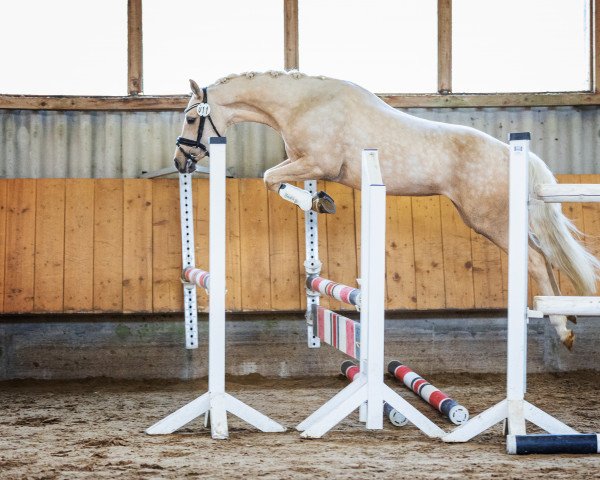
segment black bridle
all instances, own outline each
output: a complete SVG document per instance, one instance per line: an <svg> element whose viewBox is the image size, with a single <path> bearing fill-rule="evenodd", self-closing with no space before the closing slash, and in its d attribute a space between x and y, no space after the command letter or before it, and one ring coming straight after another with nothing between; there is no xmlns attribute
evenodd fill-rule
<svg viewBox="0 0 600 480"><path fill-rule="evenodd" d="M176 146L186 159L186 168L196 164L198 160L198 156L192 155L189 151L185 151L182 147L183 146L199 149L206 155L203 156L209 156L209 152L206 146L201 141L206 121L207 118L217 136L221 136L216 127L210 115L210 107L208 103L207 89L205 86L202 90L203 94L203 101L194 104L186 108L184 112L186 114L196 107L200 120L197 134L197 138L194 140L179 136L176 140Z"/></svg>

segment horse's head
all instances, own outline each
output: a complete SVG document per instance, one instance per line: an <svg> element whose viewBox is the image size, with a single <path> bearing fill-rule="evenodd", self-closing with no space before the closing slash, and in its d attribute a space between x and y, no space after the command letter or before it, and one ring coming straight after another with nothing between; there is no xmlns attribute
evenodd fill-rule
<svg viewBox="0 0 600 480"><path fill-rule="evenodd" d="M190 100L184 112L185 118L181 135L177 138L174 159L175 166L180 173L191 173L195 171L197 162L209 154L208 150L206 146L207 142L208 133L205 129L206 120L208 119L216 135L220 136L210 116L210 107L208 103L207 92L206 88L201 89L194 80L190 80L190 85L192 92Z"/></svg>

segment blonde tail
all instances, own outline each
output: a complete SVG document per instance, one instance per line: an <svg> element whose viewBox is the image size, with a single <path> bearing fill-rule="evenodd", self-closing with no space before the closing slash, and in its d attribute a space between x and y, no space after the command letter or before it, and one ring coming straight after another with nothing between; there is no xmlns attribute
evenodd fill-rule
<svg viewBox="0 0 600 480"><path fill-rule="evenodd" d="M530 203L529 211L530 227L539 240L540 246L549 262L566 274L572 283L579 295L592 295L596 293L596 282L599 277L600 267L600 261L587 251L576 238L580 238L582 234L562 212L560 204L543 202L533 199ZM537 184L553 184L557 183L553 175L542 160L535 155L531 153L529 167L529 177L530 191L532 192Z"/></svg>

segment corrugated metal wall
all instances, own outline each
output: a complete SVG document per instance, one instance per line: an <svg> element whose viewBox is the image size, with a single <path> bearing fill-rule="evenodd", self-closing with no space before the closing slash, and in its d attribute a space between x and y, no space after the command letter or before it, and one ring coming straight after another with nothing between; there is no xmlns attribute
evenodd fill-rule
<svg viewBox="0 0 600 480"><path fill-rule="evenodd" d="M175 138L180 132L182 121L181 112L61 112L0 110L0 177L136 177L144 170L153 170L171 165ZM554 107L548 108L406 109L408 113L429 119L472 126L505 141L509 131L532 131L532 149L544 159L555 173L600 173L600 109L595 107ZM255 124L240 124L229 130L228 166L235 177L260 177L264 170L286 158L282 142L276 133L267 127Z"/></svg>
<svg viewBox="0 0 600 480"><path fill-rule="evenodd" d="M503 109L495 108L433 109L409 109L405 112L424 118L450 123L472 126L506 142L508 133L518 131L530 131L532 135L532 150L544 160L554 173L573 174L600 174L600 109L596 107L548 107L546 108L509 108Z"/></svg>
<svg viewBox="0 0 600 480"><path fill-rule="evenodd" d="M0 110L0 177L15 178L19 177L100 178L138 177L143 170L150 171L172 165L175 138L180 134L182 123L182 112L86 112L14 111ZM266 165L275 165L285 158L283 143L278 134L269 128L256 124L240 124L226 131L229 139L228 165L235 176L244 177L260 176Z"/></svg>

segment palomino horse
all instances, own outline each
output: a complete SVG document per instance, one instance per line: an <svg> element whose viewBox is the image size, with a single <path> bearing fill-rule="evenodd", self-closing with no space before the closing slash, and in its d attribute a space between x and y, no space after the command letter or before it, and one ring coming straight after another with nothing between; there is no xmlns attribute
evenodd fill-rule
<svg viewBox="0 0 600 480"><path fill-rule="evenodd" d="M282 135L288 158L264 173L267 188L276 192L284 182L325 179L338 182L353 188L361 188L360 151L366 147L378 149L381 168L388 194L417 196L444 195L454 203L465 223L507 252L508 242L508 174L509 150L507 145L484 133L472 128L420 119L401 112L389 106L372 93L350 82L321 77L311 77L298 73L266 72L227 76L204 90L191 80L192 96L188 105L182 135L178 139L174 162L181 173L193 171L196 161L207 154L205 147L208 138L238 122L256 122L268 125ZM567 275L580 295L594 294L600 262L583 248L572 234L576 229L562 213L559 205L533 201L530 205L530 227L529 270L544 295L560 295L551 268L553 264ZM530 187L556 182L552 174L540 158L532 154L529 159ZM564 344L570 349L575 339L565 316L551 316L550 320Z"/></svg>

